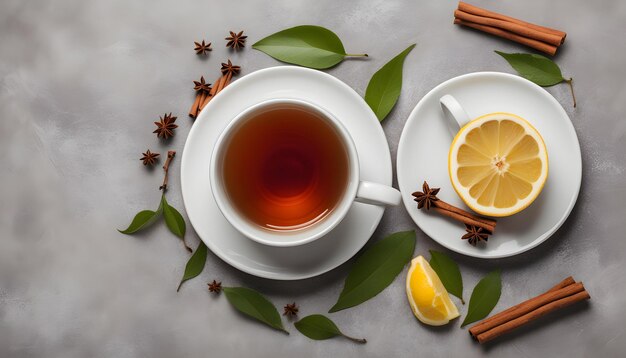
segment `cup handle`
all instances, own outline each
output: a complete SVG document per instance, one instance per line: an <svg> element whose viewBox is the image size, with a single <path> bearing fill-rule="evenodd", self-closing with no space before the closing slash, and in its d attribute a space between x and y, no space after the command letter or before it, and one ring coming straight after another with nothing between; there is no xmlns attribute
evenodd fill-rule
<svg viewBox="0 0 626 358"><path fill-rule="evenodd" d="M448 128L452 136L455 137L461 127L462 127L470 121L470 118L466 112L457 100L451 95L447 94L440 98L440 104L446 120Z"/></svg>
<svg viewBox="0 0 626 358"><path fill-rule="evenodd" d="M393 206L398 205L401 201L401 193L396 189L386 185L365 181L361 181L359 184L356 195L356 201L363 203L375 205L389 205Z"/></svg>

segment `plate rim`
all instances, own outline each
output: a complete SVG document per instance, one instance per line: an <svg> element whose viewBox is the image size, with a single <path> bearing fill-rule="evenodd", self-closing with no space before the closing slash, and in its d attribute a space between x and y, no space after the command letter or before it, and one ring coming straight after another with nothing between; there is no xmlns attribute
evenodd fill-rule
<svg viewBox="0 0 626 358"><path fill-rule="evenodd" d="M512 257L521 254L538 246L544 242L554 234L565 222L571 213L578 199L582 182L582 154L580 148L580 143L574 126L569 116L562 106L547 90L528 80L520 76L508 73L493 71L478 71L456 76L445 81L439 84L426 93L419 101L408 116L403 128L398 144L396 163L396 173L399 189L403 195L401 180L404 176L404 171L401 162L406 162L403 160L406 150L401 149L405 147L410 135L407 129L410 123L414 122L418 112L425 105L424 103L433 96L435 92L455 82L471 78L487 76L488 77L498 77L502 79L515 81L535 90L557 107L557 111L567 119L566 126L570 136L574 138L577 151L577 158L580 165L580 170L576 171L578 178L575 193L571 198L567 208L564 213L555 224L548 230L538 237L531 243L517 250L508 253L487 255L470 252L462 252L442 240L435 239L431 234L431 230L424 230L409 207L414 204L411 200L407 201L406 196L402 196L405 208L412 220L419 228L423 232L432 240L450 250L462 255L472 257L488 260Z"/></svg>
<svg viewBox="0 0 626 358"><path fill-rule="evenodd" d="M189 212L189 203L185 199L184 168L188 160L189 144L195 136L199 126L192 125L184 144L179 174L180 178L182 199L188 219L199 238L216 256L229 265L236 269L256 277L278 280L289 281L302 280L318 276L337 268L352 258L367 244L378 227L385 211L384 207L376 213L375 218L376 225L373 225L370 233L357 250L335 264L303 274L291 274L287 272L275 272L253 269L232 259L221 250L217 248L209 239L205 240L200 233L196 230ZM235 91L243 81L248 82L259 76L264 75L269 72L307 72L321 78L329 79L332 84L347 90L354 99L369 109L367 103L353 88L338 78L327 73L313 69L289 65L279 65L260 69L250 73L226 87L223 91ZM377 131L379 137L384 143L386 147L385 155L389 168L384 173L385 179L382 184L393 186L393 163L388 141L383 129L379 124ZM194 121L204 120L214 105L212 100ZM380 124L372 111L370 117Z"/></svg>

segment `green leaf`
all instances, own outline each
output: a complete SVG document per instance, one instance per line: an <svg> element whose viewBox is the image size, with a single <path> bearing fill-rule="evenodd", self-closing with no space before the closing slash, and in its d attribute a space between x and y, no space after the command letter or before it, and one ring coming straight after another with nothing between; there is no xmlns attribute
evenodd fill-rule
<svg viewBox="0 0 626 358"><path fill-rule="evenodd" d="M303 318L294 323L296 329L309 338L316 340L324 340L341 335L341 332L333 321L326 317L320 314L315 314Z"/></svg>
<svg viewBox="0 0 626 358"><path fill-rule="evenodd" d="M332 320L320 314L315 314L303 318L293 324L296 328L296 329L309 338L316 340L325 340L337 336L342 336L359 343L366 343L366 339L359 339L347 336L343 334Z"/></svg>
<svg viewBox="0 0 626 358"><path fill-rule="evenodd" d="M461 272L456 262L446 255L438 251L430 250L431 256L430 265L437 274L447 291L451 294L459 298L464 305L465 303L462 297L463 287Z"/></svg>
<svg viewBox="0 0 626 358"><path fill-rule="evenodd" d="M184 237L186 230L186 225L184 219L180 213L173 207L169 205L163 193L162 198L161 206L163 207L163 213L166 224L170 231L181 239L185 248L190 252L193 250L187 245Z"/></svg>
<svg viewBox="0 0 626 358"><path fill-rule="evenodd" d="M505 53L498 51L494 51L501 56L523 77L535 83L540 86L546 87L555 85L565 80L558 65L548 58L547 57L535 54L519 53Z"/></svg>
<svg viewBox="0 0 626 358"><path fill-rule="evenodd" d="M331 67L339 63L347 56L368 56L365 54L358 54L356 55L346 54L342 42L336 34L329 30L319 26L306 25L290 28L270 35L252 45L252 48L259 50L280 61L317 69L323 69Z"/></svg>
<svg viewBox="0 0 626 358"><path fill-rule="evenodd" d="M145 210L138 212L126 230L117 230L121 233L130 235L139 231L149 226L155 222L160 216L163 211L162 201L156 211L149 210Z"/></svg>
<svg viewBox="0 0 626 358"><path fill-rule="evenodd" d="M223 290L229 303L239 311L275 329L283 331L289 334L283 327L280 315L273 304L258 292L252 289L241 287L224 287Z"/></svg>
<svg viewBox="0 0 626 358"><path fill-rule="evenodd" d="M416 236L414 231L407 231L392 234L374 244L357 259L347 278L343 289L337 302L328 312L334 312L358 305L368 300L384 290L402 270L412 257L415 246Z"/></svg>
<svg viewBox="0 0 626 358"><path fill-rule="evenodd" d="M184 282L197 276L203 271L205 264L207 256L207 247L201 240L198 246L194 253L190 258L187 263L185 269L184 274L178 286L177 291L178 292Z"/></svg>
<svg viewBox="0 0 626 358"><path fill-rule="evenodd" d="M164 218L168 228L172 233L181 238L183 238L185 234L186 229L186 225L184 220L182 216L174 207L170 206L166 200L165 195L162 195L162 202Z"/></svg>
<svg viewBox="0 0 626 358"><path fill-rule="evenodd" d="M573 85L573 78L565 79L562 75L561 71L557 64L548 58L535 54L515 53L511 54L495 51L498 54L507 60L512 67L523 77L535 83L540 86L547 87L555 85L564 81L567 83L570 89L573 101L573 107L576 108L576 100Z"/></svg>
<svg viewBox="0 0 626 358"><path fill-rule="evenodd" d="M468 324L482 319L488 316L499 300L501 293L501 283L500 270L497 270L490 273L482 279L479 282L473 290L470 300L467 314L461 326L462 327Z"/></svg>
<svg viewBox="0 0 626 358"><path fill-rule="evenodd" d="M395 105L400 95L402 84L403 65L405 57L415 47L414 43L407 48L387 63L373 75L369 82L365 95L365 100L381 122L386 117Z"/></svg>

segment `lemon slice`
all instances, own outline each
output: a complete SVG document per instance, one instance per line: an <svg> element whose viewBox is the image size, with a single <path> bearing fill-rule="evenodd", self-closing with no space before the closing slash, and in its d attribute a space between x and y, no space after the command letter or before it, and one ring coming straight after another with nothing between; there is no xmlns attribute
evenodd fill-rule
<svg viewBox="0 0 626 358"><path fill-rule="evenodd" d="M406 290L408 299L412 310L415 316L423 323L434 326L440 326L459 316L458 309L451 300L449 295L438 276L426 260L421 255L412 260L410 268L407 275L406 284Z"/></svg>
<svg viewBox="0 0 626 358"><path fill-rule="evenodd" d="M483 215L499 217L512 215L526 208L536 199L545 184L548 173L548 158L545 144L540 134L532 125L522 118L508 113L493 113L478 118L465 125L457 134L450 148L448 168L451 181L456 192L471 209Z"/></svg>

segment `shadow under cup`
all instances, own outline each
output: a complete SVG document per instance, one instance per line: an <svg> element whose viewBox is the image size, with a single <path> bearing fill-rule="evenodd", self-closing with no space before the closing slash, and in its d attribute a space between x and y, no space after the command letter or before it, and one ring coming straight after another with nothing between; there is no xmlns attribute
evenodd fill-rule
<svg viewBox="0 0 626 358"><path fill-rule="evenodd" d="M358 182L353 176L359 171L355 148L347 132L336 119L319 107L299 100L271 100L252 106L237 117L227 126L216 145L211 175L213 192L221 211L234 226L245 235L259 242L275 246L290 246L307 242L326 234L342 219L354 199Z"/></svg>

